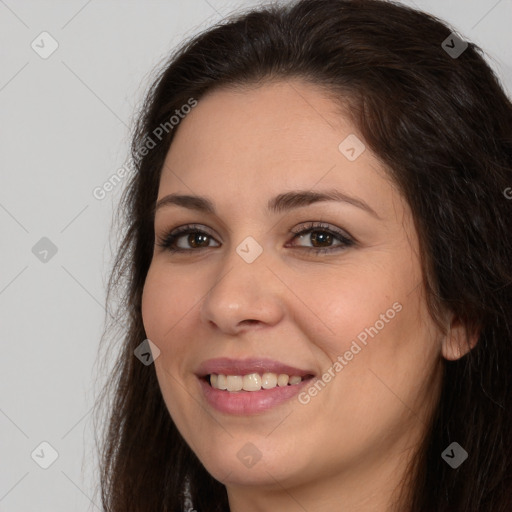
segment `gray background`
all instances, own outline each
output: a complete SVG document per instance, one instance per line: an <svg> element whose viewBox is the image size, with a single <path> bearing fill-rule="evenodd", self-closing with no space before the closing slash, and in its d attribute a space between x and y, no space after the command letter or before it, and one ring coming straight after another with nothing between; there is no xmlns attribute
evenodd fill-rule
<svg viewBox="0 0 512 512"><path fill-rule="evenodd" d="M98 482L91 408L105 377L97 370L99 343L105 317L104 303L107 279L118 238L110 231L113 211L122 191L124 181L99 201L92 193L125 163L128 155L129 127L155 68L175 45L219 20L234 9L247 8L260 2L212 0L128 1L97 0L47 1L0 0L0 219L1 245L0 288L1 376L0 411L0 512L101 511L99 496L95 492ZM512 0L419 0L403 2L441 17L466 38L480 45L488 54L490 63L504 81L509 94L512 89ZM47 52L52 42L38 36L46 30L58 44L57 50L45 60L31 47L32 42ZM46 440L59 454L49 469L42 469L32 458L42 463L50 461L51 450L39 444ZM47 237L57 249L56 254L42 252Z"/></svg>

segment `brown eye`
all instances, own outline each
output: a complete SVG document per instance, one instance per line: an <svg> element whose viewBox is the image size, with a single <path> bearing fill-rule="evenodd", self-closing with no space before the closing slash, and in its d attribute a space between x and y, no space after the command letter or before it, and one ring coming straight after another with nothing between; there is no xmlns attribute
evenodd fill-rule
<svg viewBox="0 0 512 512"><path fill-rule="evenodd" d="M197 229L193 226L187 225L176 229L165 235L157 245L171 252L184 252L211 247L209 243L214 238L210 234L202 230ZM175 244L181 239L185 240L184 244L190 247L180 247Z"/></svg>
<svg viewBox="0 0 512 512"><path fill-rule="evenodd" d="M302 226L302 230L290 232L295 235L292 240L302 239L307 241L308 234L312 247L294 244L290 246L307 251L312 251L315 253L330 253L348 248L355 245L355 241L348 235L338 229L322 223L310 223L306 226ZM219 247L210 245L211 240L215 240L212 235L201 229L199 229L193 225L187 225L178 228L166 234L157 244L159 246L172 253L179 252L190 252L213 247ZM178 242L183 239L186 247L179 247ZM339 243L336 245L331 245L337 240Z"/></svg>
<svg viewBox="0 0 512 512"><path fill-rule="evenodd" d="M355 242L352 238L337 229L333 228L328 225L320 223L311 223L306 226L301 226L307 228L300 231L294 231L295 236L294 236L293 240L300 239L309 240L313 247L307 247L300 245L299 247L318 253L324 253L333 252L353 246ZM331 245L336 239L340 242L336 245Z"/></svg>

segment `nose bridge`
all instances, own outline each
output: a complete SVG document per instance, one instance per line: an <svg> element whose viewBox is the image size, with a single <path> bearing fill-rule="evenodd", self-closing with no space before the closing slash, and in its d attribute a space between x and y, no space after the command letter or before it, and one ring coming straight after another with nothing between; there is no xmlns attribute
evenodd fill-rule
<svg viewBox="0 0 512 512"><path fill-rule="evenodd" d="M219 328L227 330L233 330L242 322L249 320L266 323L272 323L278 320L282 310L276 291L275 283L271 284L274 276L267 267L269 263L269 256L260 243L252 236L248 236L232 248L219 265L219 273L216 277L215 282L207 294L203 302L201 314L206 321L213 321Z"/></svg>

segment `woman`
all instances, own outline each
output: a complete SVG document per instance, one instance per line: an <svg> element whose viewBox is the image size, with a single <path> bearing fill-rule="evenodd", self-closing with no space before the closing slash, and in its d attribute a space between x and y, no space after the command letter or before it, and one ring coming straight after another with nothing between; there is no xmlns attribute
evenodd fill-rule
<svg viewBox="0 0 512 512"><path fill-rule="evenodd" d="M510 511L512 506L511 330L512 204L506 193L512 183L512 106L478 47L461 39L439 20L399 4L377 0L306 0L243 14L194 38L172 56L148 94L132 143L135 172L122 202L127 228L110 284L110 292L126 282L121 309L128 321L123 350L107 390L114 393L102 457L102 498L107 511L311 511Z"/></svg>

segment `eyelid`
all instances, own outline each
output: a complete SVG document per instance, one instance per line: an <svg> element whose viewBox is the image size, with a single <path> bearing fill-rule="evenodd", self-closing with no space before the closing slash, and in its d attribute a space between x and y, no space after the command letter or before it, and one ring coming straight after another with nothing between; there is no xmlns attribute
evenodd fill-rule
<svg viewBox="0 0 512 512"><path fill-rule="evenodd" d="M359 242L347 231L325 222L321 221L307 221L300 224L287 233L293 236L291 243L298 238L305 237L313 232L327 232L334 236L340 243L329 247L310 247L293 244L290 246L297 248L306 253L311 253L315 256L319 256L320 254L333 255L354 246L358 246ZM175 247L176 240L187 234L204 234L210 239L218 243L210 229L203 225L194 223L179 226L168 230L158 240L155 244L161 247L164 252L175 254L189 255L195 252L202 252L203 250L212 248L211 246L194 248L179 248ZM285 247L290 247L289 241Z"/></svg>
<svg viewBox="0 0 512 512"><path fill-rule="evenodd" d="M155 244L165 248L166 248L166 242L171 236L174 239L178 238L183 235L189 234L191 232L199 232L203 233L216 241L216 235L213 234L210 229L203 225L199 224L192 223L178 226L167 230L164 230L162 235L155 237L161 242ZM187 250L182 250L185 252Z"/></svg>
<svg viewBox="0 0 512 512"><path fill-rule="evenodd" d="M295 235L316 230L320 231L324 230L332 232L336 234L342 238L349 239L356 242L356 239L347 231L343 229L326 222L320 221L307 221L303 222L296 227L291 230L290 229L290 233Z"/></svg>

